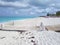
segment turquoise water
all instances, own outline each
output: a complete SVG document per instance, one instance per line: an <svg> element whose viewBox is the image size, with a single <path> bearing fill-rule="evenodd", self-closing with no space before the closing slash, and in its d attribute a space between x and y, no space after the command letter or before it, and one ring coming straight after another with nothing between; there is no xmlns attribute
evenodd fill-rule
<svg viewBox="0 0 60 45"><path fill-rule="evenodd" d="M0 22L4 22L14 20L21 20L31 18L35 18L33 17L11 17L5 16L7 17L1 17L0 15Z"/></svg>

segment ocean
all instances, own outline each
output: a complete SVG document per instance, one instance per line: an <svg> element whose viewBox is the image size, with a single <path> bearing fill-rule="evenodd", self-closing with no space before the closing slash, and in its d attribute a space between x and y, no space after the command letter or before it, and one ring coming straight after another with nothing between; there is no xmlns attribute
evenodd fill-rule
<svg viewBox="0 0 60 45"><path fill-rule="evenodd" d="M16 17L11 16L13 17L9 16L0 16L0 22L5 22L13 20L21 20L31 18L35 18L33 17L18 17L14 16Z"/></svg>

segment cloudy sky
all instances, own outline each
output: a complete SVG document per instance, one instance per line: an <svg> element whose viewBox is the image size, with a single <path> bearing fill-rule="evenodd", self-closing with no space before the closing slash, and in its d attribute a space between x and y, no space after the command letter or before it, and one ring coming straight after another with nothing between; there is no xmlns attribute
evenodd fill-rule
<svg viewBox="0 0 60 45"><path fill-rule="evenodd" d="M55 13L55 12L60 10L60 0L0 0L0 16L40 16L45 15L49 12L50 13Z"/></svg>

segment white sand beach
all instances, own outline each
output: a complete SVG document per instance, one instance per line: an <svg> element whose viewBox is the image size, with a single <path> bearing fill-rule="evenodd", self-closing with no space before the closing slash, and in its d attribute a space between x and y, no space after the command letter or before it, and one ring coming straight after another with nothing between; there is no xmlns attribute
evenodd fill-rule
<svg viewBox="0 0 60 45"><path fill-rule="evenodd" d="M44 28L48 26L50 26L60 25L60 18L56 17L55 18L49 17L48 18L44 17L36 17L38 18L33 18L21 20L17 20L6 22L2 23L2 29L6 29L9 30L7 29L12 30L41 30L39 29L43 28L43 30L46 30ZM42 22L43 27L41 25ZM0 23L0 27L1 29L1 25ZM59 26L59 27L60 27L60 26Z"/></svg>
<svg viewBox="0 0 60 45"><path fill-rule="evenodd" d="M0 45L60 45L60 33L52 31L36 31L32 30L34 31L27 31L22 33L18 32L10 31L0 31Z"/></svg>
<svg viewBox="0 0 60 45"><path fill-rule="evenodd" d="M2 30L0 30L0 45L60 45L60 32L54 32L59 29L58 28L60 28L60 18L46 18L46 17L38 17L39 18L25 19L25 20L14 20L14 21L4 22L4 23L0 23L0 29L2 29ZM17 30L21 30L26 32L22 32ZM48 31L45 28L47 28L48 29ZM57 28L57 26L59 27ZM53 30L52 28L54 28ZM55 29L57 29L55 30ZM50 27L51 26L51 27ZM55 26L56 26L56 27ZM10 31L11 30L11 31ZM52 30L52 31L51 31Z"/></svg>

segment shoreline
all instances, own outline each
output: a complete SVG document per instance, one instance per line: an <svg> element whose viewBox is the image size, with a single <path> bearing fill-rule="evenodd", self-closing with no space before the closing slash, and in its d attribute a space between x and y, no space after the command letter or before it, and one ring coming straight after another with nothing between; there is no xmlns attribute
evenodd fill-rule
<svg viewBox="0 0 60 45"><path fill-rule="evenodd" d="M1 21L0 23L11 22L12 21L21 20L25 20L30 19L37 18L39 17L30 17L32 18L28 17L30 18L23 18L19 19L21 18L15 19L10 19L5 21Z"/></svg>
<svg viewBox="0 0 60 45"><path fill-rule="evenodd" d="M43 28L47 26L49 26L60 25L59 21L60 23L60 18L49 18L41 17L37 17L35 18L31 18L22 20L18 20L10 21L2 23L3 27L2 25L3 28L1 29L5 29L10 30L8 29L13 30L40 30L41 28L41 23L43 23L42 26L43 24ZM0 24L0 29L1 27L1 22Z"/></svg>

